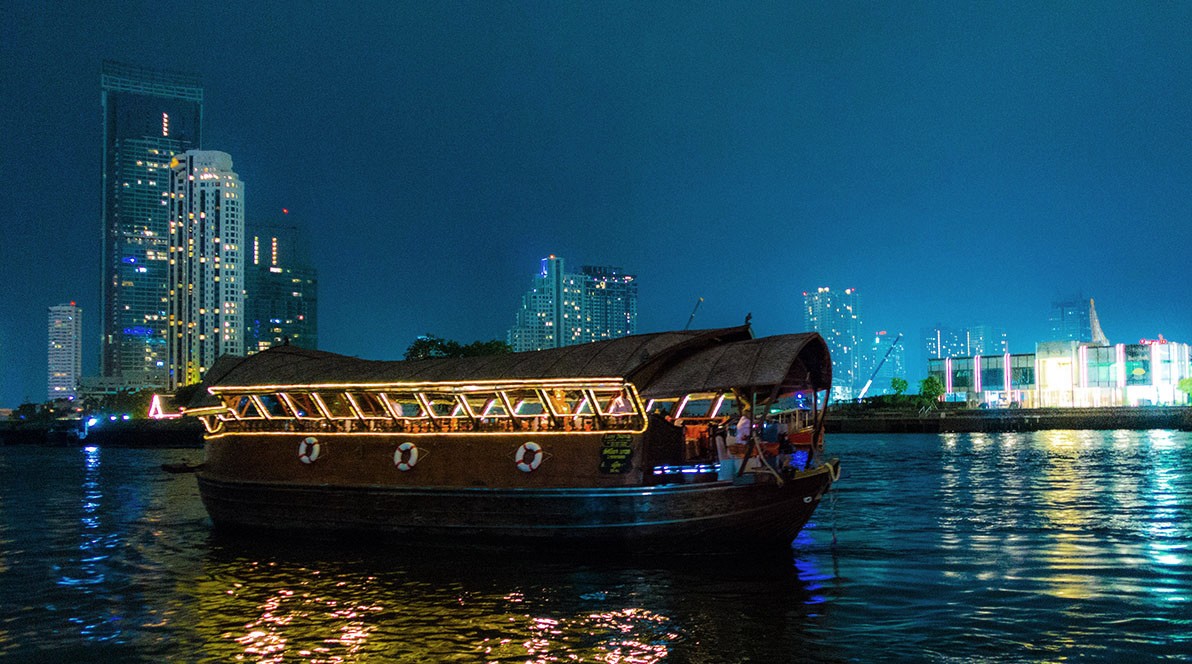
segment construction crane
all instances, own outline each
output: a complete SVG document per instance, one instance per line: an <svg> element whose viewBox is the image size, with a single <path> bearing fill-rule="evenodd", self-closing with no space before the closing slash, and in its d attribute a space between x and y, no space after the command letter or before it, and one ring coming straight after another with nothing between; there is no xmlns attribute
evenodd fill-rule
<svg viewBox="0 0 1192 664"><path fill-rule="evenodd" d="M697 311L700 305L704 300L705 298L699 297L691 313L688 321L684 329L685 331L689 329L695 317Z"/></svg>
<svg viewBox="0 0 1192 664"><path fill-rule="evenodd" d="M869 379L864 385L858 396L858 400L863 399L873 381L895 346L897 345L901 338L902 334L899 333L888 349L880 362L876 366Z"/></svg>

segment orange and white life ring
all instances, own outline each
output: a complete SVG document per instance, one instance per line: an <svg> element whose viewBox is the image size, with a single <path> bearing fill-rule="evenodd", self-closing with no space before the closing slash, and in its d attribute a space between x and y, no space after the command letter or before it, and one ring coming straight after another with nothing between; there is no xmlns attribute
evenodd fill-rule
<svg viewBox="0 0 1192 664"><path fill-rule="evenodd" d="M393 461L396 467L402 471L408 471L418 463L420 451L416 445L410 442L404 442L394 451Z"/></svg>
<svg viewBox="0 0 1192 664"><path fill-rule="evenodd" d="M321 450L321 445L315 437L308 437L303 439L300 443L298 451L299 460L305 464L311 464L319 458Z"/></svg>
<svg viewBox="0 0 1192 664"><path fill-rule="evenodd" d="M515 455L515 461L518 469L527 473L534 471L540 466L545 455L541 447L537 443L531 442L526 442L519 447ZM531 456L529 460L526 459L527 455Z"/></svg>

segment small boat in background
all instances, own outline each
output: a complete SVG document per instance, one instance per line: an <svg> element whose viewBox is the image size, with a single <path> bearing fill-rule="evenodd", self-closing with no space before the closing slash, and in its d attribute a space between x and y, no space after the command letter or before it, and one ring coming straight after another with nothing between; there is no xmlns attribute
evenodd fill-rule
<svg viewBox="0 0 1192 664"><path fill-rule="evenodd" d="M206 431L204 461L195 471L202 499L216 526L265 532L387 534L406 541L519 542L547 546L610 544L641 550L731 550L760 545L789 545L839 474L839 462L823 456L824 414L832 376L828 348L815 332L754 338L750 326L647 334L564 348L483 357L400 361L372 361L290 346L276 347L246 358L222 357L181 410L202 420ZM735 435L736 413L747 408L756 414L750 431Z"/></svg>

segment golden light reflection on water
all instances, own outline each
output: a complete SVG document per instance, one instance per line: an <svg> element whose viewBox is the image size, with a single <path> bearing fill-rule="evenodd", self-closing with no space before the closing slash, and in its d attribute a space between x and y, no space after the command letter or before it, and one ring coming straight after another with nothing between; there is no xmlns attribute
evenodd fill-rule
<svg viewBox="0 0 1192 664"><path fill-rule="evenodd" d="M538 663L570 661L595 661L613 664L651 664L662 661L670 654L670 642L679 638L678 633L668 628L670 618L642 608L629 607L620 609L562 619L546 617L523 617L530 636L520 642L510 638L486 639L481 646L487 662L508 661L528 657L524 661ZM649 642L640 638L643 632L654 636Z"/></svg>
<svg viewBox="0 0 1192 664"><path fill-rule="evenodd" d="M300 592L285 587L274 591L256 607L257 617L240 628L222 633L220 638L238 643L242 651L234 655L237 660L280 662L296 656L304 660L324 662L353 662L364 649L370 634L378 628L371 622L372 616L383 611L383 607L374 603L353 601L349 596L357 589L345 581L334 581L329 586L345 593L339 596L320 593L319 583L307 584ZM235 599L247 591L246 584L235 581L221 596ZM318 580L319 572L308 570L312 579Z"/></svg>
<svg viewBox="0 0 1192 664"><path fill-rule="evenodd" d="M633 664L659 662L671 655L672 644L682 637L669 615L634 604L596 611L544 607L540 589L531 600L523 590L470 590L456 581L447 586L410 579L400 567L394 575L346 574L339 562L333 574L324 574L314 567L278 561L253 561L234 558L213 562L207 578L195 589L202 608L202 629L216 632L212 653L220 661L288 662L441 661L425 653L457 652L456 661L517 662L569 662L582 661ZM604 591L583 594L587 603L612 601ZM235 616L254 616L248 622L235 622ZM449 565L431 575L449 574Z"/></svg>

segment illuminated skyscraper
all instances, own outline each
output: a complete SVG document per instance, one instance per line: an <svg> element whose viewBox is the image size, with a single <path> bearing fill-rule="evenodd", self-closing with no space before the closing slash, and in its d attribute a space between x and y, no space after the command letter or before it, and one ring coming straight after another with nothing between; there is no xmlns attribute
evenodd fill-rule
<svg viewBox="0 0 1192 664"><path fill-rule="evenodd" d="M859 297L856 289L846 289L842 291L832 291L828 288L822 287L813 292L804 291L804 313L806 329L817 332L823 337L831 352L833 371L832 398L842 400L854 399L867 377L861 375L863 353L860 345L862 341L862 322L859 310Z"/></svg>
<svg viewBox="0 0 1192 664"><path fill-rule="evenodd" d="M101 102L104 122L101 183L103 240L101 263L103 272L101 374L134 388L163 386L167 383L166 347L169 235L169 163L175 155L201 145L203 91L196 76L158 71L105 61L101 73Z"/></svg>
<svg viewBox="0 0 1192 664"><path fill-rule="evenodd" d="M81 310L73 303L48 307L48 367L47 400L69 399L76 399L81 372L81 341L82 337Z"/></svg>
<svg viewBox="0 0 1192 664"><path fill-rule="evenodd" d="M542 259L539 273L535 276L531 289L523 296L514 327L508 332L508 342L515 352L560 347L626 336L637 332L637 287L635 277L627 274L619 267L583 266L578 274L567 274L562 258L552 255Z"/></svg>
<svg viewBox="0 0 1192 664"><path fill-rule="evenodd" d="M246 262L246 352L252 354L276 345L288 343L306 348L317 348L317 272L310 264L304 234L297 225L267 224L250 224L249 251Z"/></svg>
<svg viewBox="0 0 1192 664"><path fill-rule="evenodd" d="M566 273L563 258L552 255L541 260L539 273L534 277L531 289L523 296L514 327L508 332L508 341L514 352L561 347L580 343L583 339L583 316L582 301L584 292L581 276Z"/></svg>
<svg viewBox="0 0 1192 664"><path fill-rule="evenodd" d="M172 389L197 382L218 357L224 354L244 355L244 186L232 168L232 158L224 152L191 150L174 158L171 164L170 191L169 327L168 342L169 373L167 387Z"/></svg>
<svg viewBox="0 0 1192 664"><path fill-rule="evenodd" d="M584 298L584 341L589 342L622 337L635 334L637 329L637 287L635 276L626 274L620 267L594 266L582 266L581 271L583 276Z"/></svg>

